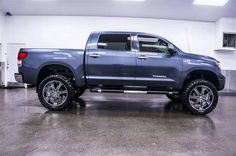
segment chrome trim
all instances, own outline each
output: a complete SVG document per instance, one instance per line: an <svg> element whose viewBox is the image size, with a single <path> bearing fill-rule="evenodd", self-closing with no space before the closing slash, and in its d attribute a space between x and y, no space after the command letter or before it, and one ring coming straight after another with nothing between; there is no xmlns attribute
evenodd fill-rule
<svg viewBox="0 0 236 156"><path fill-rule="evenodd" d="M124 90L124 93L134 93L147 94L147 91L140 91L136 90L138 91L132 90Z"/></svg>

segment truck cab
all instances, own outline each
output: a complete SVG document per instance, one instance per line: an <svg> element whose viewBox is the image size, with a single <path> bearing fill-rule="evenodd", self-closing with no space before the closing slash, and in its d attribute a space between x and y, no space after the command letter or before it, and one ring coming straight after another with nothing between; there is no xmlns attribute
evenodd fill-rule
<svg viewBox="0 0 236 156"><path fill-rule="evenodd" d="M143 33L115 32L105 32L103 33L95 33L91 34L89 42L86 48L86 57L85 64L86 78L88 85L92 87L96 86L103 89L107 88L120 89L132 89L150 91L168 91L180 89L180 84L183 68L183 62L178 50L175 46L164 39L160 37Z"/></svg>

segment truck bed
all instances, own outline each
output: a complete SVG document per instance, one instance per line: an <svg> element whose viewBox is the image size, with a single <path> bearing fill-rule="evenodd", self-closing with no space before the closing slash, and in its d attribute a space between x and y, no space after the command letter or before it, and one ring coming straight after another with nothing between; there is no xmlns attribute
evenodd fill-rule
<svg viewBox="0 0 236 156"><path fill-rule="evenodd" d="M27 52L28 55L27 55L26 59L23 60L23 63L21 67L19 67L19 71L20 73L24 73L23 78L24 82L30 84L36 84L37 78L40 71L42 67L46 67L45 66L54 64L55 65L63 65L67 67L73 71L75 75L82 79L84 75L84 65L83 67L84 61L84 50L82 49L54 49L42 48L44 49L38 48L23 48L19 50L22 52ZM78 80L81 81L83 80Z"/></svg>

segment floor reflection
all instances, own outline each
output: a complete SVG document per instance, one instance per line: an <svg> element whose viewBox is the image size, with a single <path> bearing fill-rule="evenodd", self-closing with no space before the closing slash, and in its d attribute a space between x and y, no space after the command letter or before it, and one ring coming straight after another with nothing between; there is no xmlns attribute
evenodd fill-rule
<svg viewBox="0 0 236 156"><path fill-rule="evenodd" d="M173 124L187 124L188 128L196 130L202 133L208 133L208 132L213 134L216 127L214 122L209 116L205 115L201 116L188 114L184 109L182 104L169 101L160 103L147 102L145 103L133 102L129 102L122 100L118 101L102 100L98 101L94 100L89 100L81 98L77 98L67 110L61 112L49 111L46 112L47 116L46 119L51 118L56 122L58 120L54 118L60 118L60 115L71 115L73 114L78 116L85 116L87 117L92 116L109 118L110 117L114 118L115 117L119 118L124 117L124 118L135 117L141 118L142 117L159 120L160 124L167 125L171 123L163 123L167 120Z"/></svg>

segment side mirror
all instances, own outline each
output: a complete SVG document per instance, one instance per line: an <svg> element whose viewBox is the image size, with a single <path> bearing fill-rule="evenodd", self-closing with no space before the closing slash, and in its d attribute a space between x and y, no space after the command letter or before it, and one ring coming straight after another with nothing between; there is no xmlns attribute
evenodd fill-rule
<svg viewBox="0 0 236 156"><path fill-rule="evenodd" d="M168 50L171 55L172 55L176 53L175 48L173 44L168 44Z"/></svg>

